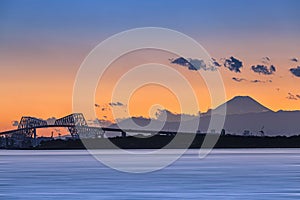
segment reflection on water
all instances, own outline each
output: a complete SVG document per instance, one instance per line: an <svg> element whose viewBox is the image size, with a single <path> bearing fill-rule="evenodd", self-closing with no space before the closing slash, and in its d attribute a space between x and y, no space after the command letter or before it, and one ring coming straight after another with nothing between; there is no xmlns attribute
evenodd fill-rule
<svg viewBox="0 0 300 200"><path fill-rule="evenodd" d="M110 199L153 199L157 198L164 199L244 199L300 199L300 150L294 149L234 149L230 150L214 150L206 159L198 160L198 150L188 150L186 154L176 162L162 170L144 174L132 174L116 171L105 166L96 160L85 151L81 150L69 151L0 151L0 199L6 200L11 199ZM123 157L120 155L120 163Z"/></svg>

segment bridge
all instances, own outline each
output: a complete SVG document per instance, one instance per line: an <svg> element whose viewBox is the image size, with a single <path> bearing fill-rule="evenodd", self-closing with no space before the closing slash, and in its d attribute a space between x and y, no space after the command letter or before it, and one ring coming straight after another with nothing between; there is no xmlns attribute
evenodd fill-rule
<svg viewBox="0 0 300 200"><path fill-rule="evenodd" d="M31 143L32 147L37 145L37 135L36 130L46 128L67 128L70 134L74 139L85 138L98 138L104 137L105 131L113 132L117 132L121 133L122 137L126 137L126 133L144 133L148 134L169 135L174 135L178 132L167 131L139 130L128 129L124 129L108 127L93 127L88 125L82 113L74 113L69 115L56 120L55 120L54 124L48 124L47 121L43 120L33 117L27 116L23 116L20 121L17 129L0 132L0 136L4 136L9 139L9 140L19 144L19 146L29 146L25 143Z"/></svg>

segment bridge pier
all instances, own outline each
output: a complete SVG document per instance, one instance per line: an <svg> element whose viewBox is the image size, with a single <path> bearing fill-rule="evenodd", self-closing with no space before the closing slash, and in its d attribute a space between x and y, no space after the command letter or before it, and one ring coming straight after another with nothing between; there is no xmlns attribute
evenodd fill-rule
<svg viewBox="0 0 300 200"><path fill-rule="evenodd" d="M126 138L126 132L122 131L121 132L122 138Z"/></svg>
<svg viewBox="0 0 300 200"><path fill-rule="evenodd" d="M36 128L35 128L31 131L33 131L33 145L32 143L33 147L35 147L37 146L37 139Z"/></svg>

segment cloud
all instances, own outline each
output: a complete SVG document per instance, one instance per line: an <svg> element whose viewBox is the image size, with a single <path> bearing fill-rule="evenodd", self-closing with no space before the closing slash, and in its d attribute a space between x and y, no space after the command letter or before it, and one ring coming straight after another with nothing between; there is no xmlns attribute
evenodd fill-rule
<svg viewBox="0 0 300 200"><path fill-rule="evenodd" d="M196 70L196 71L200 69L208 70L207 69L207 67L204 61L203 60L195 59L188 59L190 64L189 68L188 69L192 70Z"/></svg>
<svg viewBox="0 0 300 200"><path fill-rule="evenodd" d="M108 104L110 105L109 106L113 107L116 106L121 106L119 107L124 106L124 104L120 102L112 102Z"/></svg>
<svg viewBox="0 0 300 200"><path fill-rule="evenodd" d="M290 60L293 62L298 62L298 59L296 58L291 58Z"/></svg>
<svg viewBox="0 0 300 200"><path fill-rule="evenodd" d="M187 66L191 65L188 60L182 57L180 57L176 59L170 59L171 63L176 64L183 66Z"/></svg>
<svg viewBox="0 0 300 200"><path fill-rule="evenodd" d="M287 97L286 98L290 100L299 100L300 99L300 95L297 94L295 95L289 92Z"/></svg>
<svg viewBox="0 0 300 200"><path fill-rule="evenodd" d="M245 80L247 79L242 78L232 77L232 81L233 80L237 82L247 81Z"/></svg>
<svg viewBox="0 0 300 200"><path fill-rule="evenodd" d="M217 67L221 67L221 63L220 65L216 60L217 59L212 58L211 61L212 59L212 64Z"/></svg>
<svg viewBox="0 0 300 200"><path fill-rule="evenodd" d="M296 67L298 68L291 68L289 69L292 74L298 77L300 77L300 66Z"/></svg>
<svg viewBox="0 0 300 200"><path fill-rule="evenodd" d="M207 71L205 70L213 71L217 70L218 67L220 67L220 65L216 60L212 58L209 62L210 63L205 63L205 61L200 59L186 58L188 59L182 58L184 57L180 57L175 59L170 59L170 60L172 64L176 64L181 66L186 67L190 70L195 71L197 71L201 69Z"/></svg>
<svg viewBox="0 0 300 200"><path fill-rule="evenodd" d="M232 57L234 56L229 57L231 58L225 59L224 63L224 67L228 68L229 70L234 72L238 73L242 72L240 70L241 67L242 69L243 65L242 61L238 60L239 59Z"/></svg>
<svg viewBox="0 0 300 200"><path fill-rule="evenodd" d="M264 81L256 79L255 80L251 80L252 83L267 83L267 82L271 83L272 81L273 80L268 80Z"/></svg>
<svg viewBox="0 0 300 200"><path fill-rule="evenodd" d="M48 125L53 125L55 122L57 118L53 117L51 117L45 120L46 121Z"/></svg>
<svg viewBox="0 0 300 200"><path fill-rule="evenodd" d="M271 60L270 57L263 57L262 59L262 63L267 64L269 64Z"/></svg>
<svg viewBox="0 0 300 200"><path fill-rule="evenodd" d="M255 79L257 80L251 80L252 83L262 83L264 81L259 80Z"/></svg>
<svg viewBox="0 0 300 200"><path fill-rule="evenodd" d="M20 123L16 120L14 121L12 121L12 126L18 126L19 124Z"/></svg>
<svg viewBox="0 0 300 200"><path fill-rule="evenodd" d="M271 80L264 80L266 81L256 79L254 80L250 80L243 78L232 77L232 81L233 80L237 82L242 82L243 81L253 83L270 83L273 81Z"/></svg>
<svg viewBox="0 0 300 200"><path fill-rule="evenodd" d="M275 71L276 73L276 69L274 65L272 65L269 67L268 67L264 65L255 65L257 66L252 66L251 69L256 73L257 73L265 75L270 75L274 73Z"/></svg>

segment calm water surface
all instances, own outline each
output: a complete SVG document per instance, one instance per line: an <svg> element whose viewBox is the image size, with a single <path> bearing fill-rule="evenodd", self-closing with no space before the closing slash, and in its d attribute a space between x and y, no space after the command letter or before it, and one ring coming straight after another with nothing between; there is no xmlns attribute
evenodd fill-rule
<svg viewBox="0 0 300 200"><path fill-rule="evenodd" d="M176 162L162 170L144 174L132 174L116 171L105 166L96 160L85 151L81 150L69 151L14 151L0 150L0 199L6 200L13 199L100 199L195 199L240 199L281 199L300 199L300 150L294 149L233 149L231 150L214 150L209 156L202 160L198 159L198 150L190 150Z"/></svg>

